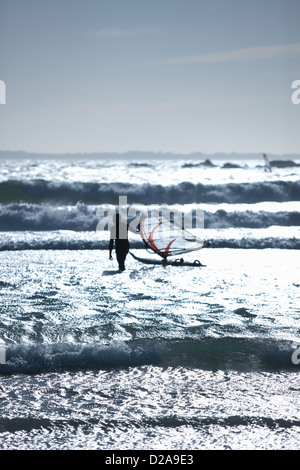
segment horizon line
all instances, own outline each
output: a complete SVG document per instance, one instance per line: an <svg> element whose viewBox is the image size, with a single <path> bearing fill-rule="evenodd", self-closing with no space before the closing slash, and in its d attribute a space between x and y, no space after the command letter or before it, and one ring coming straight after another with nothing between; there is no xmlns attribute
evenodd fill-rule
<svg viewBox="0 0 300 470"><path fill-rule="evenodd" d="M218 158L222 157L239 158L247 158L252 159L259 158L266 154L270 157L293 158L300 159L300 153L277 153L261 151L262 152L254 152L223 151L207 152L195 151L187 153L166 151L139 150L121 151L123 152L112 151L79 152L61 152L57 153L20 150L0 150L0 158L4 156L4 154L14 154L16 158L24 156L31 156L43 158L71 157L78 157L82 158L87 157L96 157L100 158L105 156L116 157L126 156L130 158L140 158L142 159L151 156L156 157L154 156L169 158Z"/></svg>

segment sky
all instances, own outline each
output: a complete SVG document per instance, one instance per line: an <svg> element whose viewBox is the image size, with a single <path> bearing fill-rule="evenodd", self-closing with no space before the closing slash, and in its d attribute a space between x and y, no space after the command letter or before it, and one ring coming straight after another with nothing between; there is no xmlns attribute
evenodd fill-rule
<svg viewBox="0 0 300 470"><path fill-rule="evenodd" d="M300 79L300 0L42 0L0 0L0 79L6 84L6 104L0 104L0 150L20 150L39 153L72 153L146 151L189 154L195 152L214 154L220 152L263 152L277 154L300 154L300 106L292 103L292 82Z"/></svg>

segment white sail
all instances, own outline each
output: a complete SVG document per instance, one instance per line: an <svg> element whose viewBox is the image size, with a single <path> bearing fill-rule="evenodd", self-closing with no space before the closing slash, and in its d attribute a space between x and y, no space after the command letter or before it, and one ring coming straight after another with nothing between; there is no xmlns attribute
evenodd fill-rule
<svg viewBox="0 0 300 470"><path fill-rule="evenodd" d="M272 169L270 163L266 154L263 154L263 156L265 163L265 170L268 171L272 171Z"/></svg>
<svg viewBox="0 0 300 470"><path fill-rule="evenodd" d="M175 223L173 223L161 216L154 216L150 217L146 217L141 221L140 232L147 249L151 250L165 259L169 256L177 255L192 251L198 250L209 244L202 239L198 238L186 230Z"/></svg>

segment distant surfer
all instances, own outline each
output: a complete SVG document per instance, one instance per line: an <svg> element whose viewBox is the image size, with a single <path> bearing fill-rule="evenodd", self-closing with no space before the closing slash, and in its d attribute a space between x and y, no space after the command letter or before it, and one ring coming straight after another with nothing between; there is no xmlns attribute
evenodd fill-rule
<svg viewBox="0 0 300 470"><path fill-rule="evenodd" d="M110 229L109 256L109 259L112 260L112 251L115 245L116 255L120 271L125 271L125 260L130 248L130 245L128 239L128 230L136 234L140 231L139 230L135 230L129 225L131 224L124 223L119 214L118 213L114 215L113 220L114 224Z"/></svg>
<svg viewBox="0 0 300 470"><path fill-rule="evenodd" d="M263 156L265 164L265 171L272 171L272 169L270 163L266 154L263 154Z"/></svg>

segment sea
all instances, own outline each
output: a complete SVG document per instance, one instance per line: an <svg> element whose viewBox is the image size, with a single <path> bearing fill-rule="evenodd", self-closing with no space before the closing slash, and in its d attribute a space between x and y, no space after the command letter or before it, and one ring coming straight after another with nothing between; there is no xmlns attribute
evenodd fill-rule
<svg viewBox="0 0 300 470"><path fill-rule="evenodd" d="M195 451L202 450L300 450L300 160L271 159L271 169L267 171L262 158L245 160L236 155L234 159L166 158L139 159L138 153L134 159L76 157L0 159L0 450L9 450ZM183 212L202 210L205 224L190 229L210 241L210 247L184 255L185 260L199 260L203 266L160 266L144 264L127 254L125 271L119 272L115 254L109 259L109 230L99 230L99 208L117 208L121 196L126 197L127 209L165 205ZM139 234L129 233L130 251L141 258L158 256L147 252Z"/></svg>

